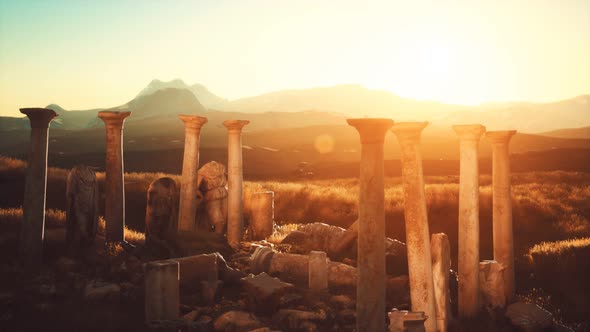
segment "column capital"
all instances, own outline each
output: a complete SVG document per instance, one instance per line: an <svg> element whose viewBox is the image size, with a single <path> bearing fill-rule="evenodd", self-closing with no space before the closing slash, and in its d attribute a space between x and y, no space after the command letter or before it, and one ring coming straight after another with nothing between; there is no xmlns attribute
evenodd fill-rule
<svg viewBox="0 0 590 332"><path fill-rule="evenodd" d="M373 143L383 143L385 136L386 132L391 128L394 123L394 121L390 119L380 118L355 118L351 119L347 119L347 123L357 129L359 133L361 142L362 144Z"/></svg>
<svg viewBox="0 0 590 332"><path fill-rule="evenodd" d="M398 138L400 141L405 140L415 141L419 141L422 131L429 123L427 122L396 122L391 129L391 130Z"/></svg>
<svg viewBox="0 0 590 332"><path fill-rule="evenodd" d="M186 128L197 129L199 129L208 122L208 118L195 115L189 115L181 114L177 116L180 118L178 119L182 120Z"/></svg>
<svg viewBox="0 0 590 332"><path fill-rule="evenodd" d="M506 131L490 131L486 133L486 137L488 140L492 145L501 144L508 144L512 137L512 136L516 134L518 132L515 130L508 130Z"/></svg>
<svg viewBox="0 0 590 332"><path fill-rule="evenodd" d="M479 141L482 135L486 130L485 126L478 124L467 124L463 125L453 125L452 127L453 129L459 137L460 140L470 140Z"/></svg>
<svg viewBox="0 0 590 332"><path fill-rule="evenodd" d="M51 120L57 116L56 112L50 109L44 108L20 108L20 112L28 117L30 121L31 128L48 128Z"/></svg>
<svg viewBox="0 0 590 332"><path fill-rule="evenodd" d="M122 130L125 119L131 115L131 112L108 111L102 111L98 112L98 117L102 119L104 122L106 127L110 127L121 128Z"/></svg>
<svg viewBox="0 0 590 332"><path fill-rule="evenodd" d="M241 131L243 127L250 123L250 121L248 120L227 120L223 122L223 124L228 130L229 131Z"/></svg>

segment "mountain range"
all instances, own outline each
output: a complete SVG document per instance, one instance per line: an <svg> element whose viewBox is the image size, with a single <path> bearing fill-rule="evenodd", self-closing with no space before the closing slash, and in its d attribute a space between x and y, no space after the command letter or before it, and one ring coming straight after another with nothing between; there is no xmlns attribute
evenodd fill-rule
<svg viewBox="0 0 590 332"><path fill-rule="evenodd" d="M481 123L491 130L516 129L522 132L533 133L549 132L566 128L590 127L590 95L583 95L570 99L549 103L529 103L525 102L503 103L491 103L474 106L455 105L429 101L422 101L403 98L384 90L371 90L359 85L340 85L306 89L277 91L251 97L229 100L223 98L213 93L201 84L190 85L179 79L169 81L153 80L130 101L118 107L86 110L65 110L56 103L46 106L54 110L60 115L51 126L55 128L70 129L92 128L101 124L95 116L99 110L128 111L134 112L127 123L150 119L154 121L178 121L176 114L205 114L209 117L220 118L238 117L260 121L265 125L255 127L268 128L284 127L288 128L311 125L342 125L345 117L385 117L400 121L428 121L435 125L446 126L465 123ZM24 118L0 117L0 131L17 130L28 127L28 122ZM280 120L287 117L288 121Z"/></svg>

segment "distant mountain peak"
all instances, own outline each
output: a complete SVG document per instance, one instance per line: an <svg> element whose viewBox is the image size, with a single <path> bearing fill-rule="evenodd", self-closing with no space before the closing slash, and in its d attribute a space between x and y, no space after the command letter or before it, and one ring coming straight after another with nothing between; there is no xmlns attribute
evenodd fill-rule
<svg viewBox="0 0 590 332"><path fill-rule="evenodd" d="M62 107L57 104L50 104L45 107L45 108L50 109L54 111L59 114L66 111L66 110L62 108Z"/></svg>
<svg viewBox="0 0 590 332"><path fill-rule="evenodd" d="M139 93L136 98L137 98L149 95L161 90L172 89L183 89L192 92L193 94L203 106L207 107L216 106L226 101L225 99L218 96L209 91L204 85L200 84L187 85L182 79L177 78L169 81L163 81L158 79L154 79L143 89Z"/></svg>

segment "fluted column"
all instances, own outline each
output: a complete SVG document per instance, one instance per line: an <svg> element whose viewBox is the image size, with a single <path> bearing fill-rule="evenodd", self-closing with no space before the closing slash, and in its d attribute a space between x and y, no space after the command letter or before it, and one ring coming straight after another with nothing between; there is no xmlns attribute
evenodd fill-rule
<svg viewBox="0 0 590 332"><path fill-rule="evenodd" d="M427 126L428 122L409 122L405 123L396 123L391 130L397 136L401 149L402 176L404 195L404 209L406 233L406 238L412 311L424 312L428 318L424 323L427 331L436 332L436 315L431 253L431 246L423 177L422 160L420 149L420 138L422 130Z"/></svg>
<svg viewBox="0 0 590 332"><path fill-rule="evenodd" d="M179 118L184 122L185 128L185 136L184 151L182 173L180 188L178 224L178 230L183 230L187 231L194 230L195 226L195 221L197 209L197 184L199 160L199 155L200 133L202 126L208 122L207 118L194 115L179 115Z"/></svg>
<svg viewBox="0 0 590 332"><path fill-rule="evenodd" d="M44 233L46 191L47 158L48 144L48 130L51 120L58 115L52 109L36 108L23 108L19 110L29 118L31 129L28 163L25 174L25 188L23 206L23 221L22 221L19 247L20 257L24 267L28 270L34 270L39 269L42 261L42 253Z"/></svg>
<svg viewBox="0 0 590 332"><path fill-rule="evenodd" d="M496 131L488 132L486 136L492 146L493 156L492 184L493 198L493 236L494 260L501 264L505 267L504 274L506 299L509 303L514 300L515 292L514 253L513 234L511 189L510 176L509 143L512 137L516 132L514 129L509 131Z"/></svg>
<svg viewBox="0 0 590 332"><path fill-rule="evenodd" d="M236 247L243 238L243 174L242 151L242 140L241 138L242 128L250 122L246 120L227 120L222 123L228 130L228 217L227 236L228 242L232 247Z"/></svg>
<svg viewBox="0 0 590 332"><path fill-rule="evenodd" d="M386 132L393 125L393 121L389 119L366 119L347 119L348 124L356 128L359 133L361 142L360 181L358 248L357 264L358 274L357 284L356 327L356 332L385 332L385 225L384 202L384 154L383 145Z"/></svg>
<svg viewBox="0 0 590 332"><path fill-rule="evenodd" d="M127 117L131 115L131 112L100 111L97 116L104 121L106 129L106 156L105 179L105 209L104 216L106 224L105 236L107 242L124 242L125 210L124 180L123 145L122 140L123 134L124 122Z"/></svg>
<svg viewBox="0 0 590 332"><path fill-rule="evenodd" d="M478 158L478 147L481 136L485 131L485 127L478 124L471 125L457 125L452 127L460 139L460 174L459 197L459 215L458 228L459 232L458 255L458 311L460 317L473 317L479 310L479 213L479 181Z"/></svg>

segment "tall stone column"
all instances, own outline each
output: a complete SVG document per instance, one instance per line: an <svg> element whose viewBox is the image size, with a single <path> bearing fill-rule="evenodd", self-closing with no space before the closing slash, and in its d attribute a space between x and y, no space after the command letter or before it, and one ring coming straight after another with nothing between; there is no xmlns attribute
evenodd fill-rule
<svg viewBox="0 0 590 332"><path fill-rule="evenodd" d="M179 115L179 118L184 122L185 128L185 137L182 173L180 188L178 223L178 230L190 231L195 229L195 221L197 210L197 183L198 177L199 155L200 132L203 125L207 123L207 118L194 115Z"/></svg>
<svg viewBox="0 0 590 332"><path fill-rule="evenodd" d="M44 233L46 191L47 158L48 144L48 130L51 120L58 115L52 109L36 108L23 108L19 110L29 118L31 129L30 143L27 168L25 174L25 186L23 206L23 221L22 221L19 247L20 257L24 267L28 270L34 270L40 268L42 260L42 253Z"/></svg>
<svg viewBox="0 0 590 332"><path fill-rule="evenodd" d="M356 128L359 133L361 142L360 179L358 249L357 265L358 273L357 285L356 322L356 332L382 332L386 330L385 317L385 225L384 200L384 152L383 145L386 132L393 125L393 121L389 119L347 119L348 124Z"/></svg>
<svg viewBox="0 0 590 332"><path fill-rule="evenodd" d="M156 321L168 320L169 321L179 319L179 286L180 288L179 261L167 260L165 261L154 261L144 264L145 278L145 321L148 323Z"/></svg>
<svg viewBox="0 0 590 332"><path fill-rule="evenodd" d="M124 179L123 151L122 134L125 119L132 114L130 112L100 111L97 116L104 121L106 129L106 158L105 181L105 210L104 214L106 225L105 236L107 242L124 242L125 210Z"/></svg>
<svg viewBox="0 0 590 332"><path fill-rule="evenodd" d="M460 174L459 197L459 216L458 227L459 231L458 248L458 311L460 317L472 317L479 311L479 304L479 190L478 147L481 136L485 131L485 127L478 124L471 125L457 125L452 127L460 139Z"/></svg>
<svg viewBox="0 0 590 332"><path fill-rule="evenodd" d="M424 322L426 331L436 332L436 315L431 253L431 246L423 177L422 160L420 149L420 138L422 130L427 126L428 122L409 122L405 123L398 123L393 126L392 131L397 136L401 149L402 175L404 194L404 210L406 230L406 239L410 285L410 292L412 307L412 311L424 312L428 319Z"/></svg>
<svg viewBox="0 0 590 332"><path fill-rule="evenodd" d="M250 122L247 120L227 120L222 123L228 130L228 211L227 236L228 242L232 247L236 247L243 238L243 174L242 151L242 140L241 138L242 128Z"/></svg>
<svg viewBox="0 0 590 332"><path fill-rule="evenodd" d="M494 260L501 264L505 267L504 273L506 301L510 302L514 301L515 291L514 254L511 192L510 173L509 150L509 141L516 132L514 129L509 131L498 131L488 132L486 136L491 144L493 153L492 188L493 194L493 240Z"/></svg>

